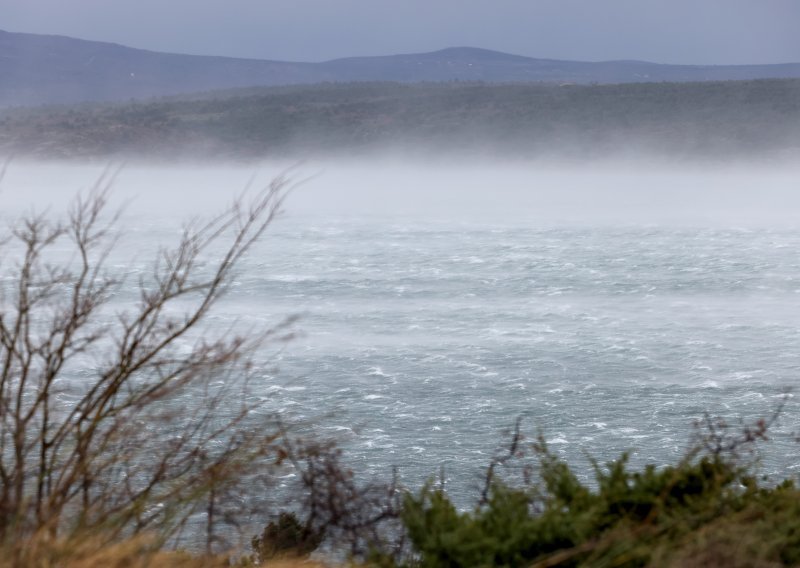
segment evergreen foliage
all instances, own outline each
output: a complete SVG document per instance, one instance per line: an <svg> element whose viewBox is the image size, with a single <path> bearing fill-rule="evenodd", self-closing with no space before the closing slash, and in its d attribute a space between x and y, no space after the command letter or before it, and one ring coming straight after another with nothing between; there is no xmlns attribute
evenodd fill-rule
<svg viewBox="0 0 800 568"><path fill-rule="evenodd" d="M796 565L800 559L800 492L790 479L775 487L763 487L734 456L717 453L697 454L674 466L630 471L626 455L601 467L595 465L595 488L581 484L570 468L539 442L539 480L529 486L515 487L495 480L488 501L471 512L458 512L444 489L427 486L418 494L407 496L402 518L417 555L403 565L424 567L559 566L765 566Z"/></svg>

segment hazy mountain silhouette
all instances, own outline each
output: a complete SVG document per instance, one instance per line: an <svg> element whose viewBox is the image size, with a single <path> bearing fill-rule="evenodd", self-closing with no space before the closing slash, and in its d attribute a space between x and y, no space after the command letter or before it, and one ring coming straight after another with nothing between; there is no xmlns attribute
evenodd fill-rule
<svg viewBox="0 0 800 568"><path fill-rule="evenodd" d="M130 48L116 44L82 40L61 36L0 32L0 106L89 101L116 101L239 87L302 84L324 82L397 81L401 82L442 81L597 83L724 80L770 78L800 78L800 64L728 66L698 66L664 65L637 61L580 62L538 59L473 48L451 48L429 53L347 58L318 63L288 62L223 57L170 54Z"/></svg>

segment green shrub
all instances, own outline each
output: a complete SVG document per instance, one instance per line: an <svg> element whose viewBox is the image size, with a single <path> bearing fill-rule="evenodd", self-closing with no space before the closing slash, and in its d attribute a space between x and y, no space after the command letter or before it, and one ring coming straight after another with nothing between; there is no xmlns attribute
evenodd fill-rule
<svg viewBox="0 0 800 568"><path fill-rule="evenodd" d="M423 567L542 566L724 566L735 565L762 566L797 565L800 560L800 493L790 481L773 488L762 488L734 458L713 452L661 469L649 466L639 471L630 471L626 454L603 467L595 466L596 489L592 490L580 483L568 466L540 445L538 482L516 488L495 480L488 499L471 512L458 512L444 490L425 487L417 496L407 496L402 519L417 555L412 563Z"/></svg>

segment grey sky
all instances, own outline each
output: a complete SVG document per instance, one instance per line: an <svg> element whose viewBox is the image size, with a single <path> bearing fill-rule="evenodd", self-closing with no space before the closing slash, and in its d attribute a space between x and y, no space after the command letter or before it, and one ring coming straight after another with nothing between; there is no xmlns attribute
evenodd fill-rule
<svg viewBox="0 0 800 568"><path fill-rule="evenodd" d="M296 0L0 0L0 30L51 33L119 43L152 50L287 60L317 61L346 56L428 51L453 46L481 47L536 57L585 60L639 59L665 63L701 63L718 64L800 62L800 0Z"/></svg>

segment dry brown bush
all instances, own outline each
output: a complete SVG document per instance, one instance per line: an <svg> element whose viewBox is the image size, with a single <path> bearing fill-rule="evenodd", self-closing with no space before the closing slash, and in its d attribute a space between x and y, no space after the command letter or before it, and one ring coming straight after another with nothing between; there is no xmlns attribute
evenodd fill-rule
<svg viewBox="0 0 800 568"><path fill-rule="evenodd" d="M160 251L149 276L131 284L109 273L105 265L115 243L118 216L108 212L109 189L114 177L106 174L88 195L75 199L66 220L53 220L47 215L29 214L12 225L0 244L0 537L0 545L23 554L27 543L45 533L52 542L63 539L73 542L80 535L103 535L106 542L136 542L137 534L157 535L161 545L183 528L189 519L203 516L207 551L218 541L218 524L231 519L225 503L245 479L252 485L255 475L267 475L277 431L269 418L258 417L248 395L256 370L252 357L267 340L286 337L288 321L266 330L211 332L201 325L227 290L239 262L275 218L287 190L287 181L281 177L247 201L241 199L210 221L188 225L175 249ZM138 289L137 298L127 309L110 315L111 301L124 285Z"/></svg>

